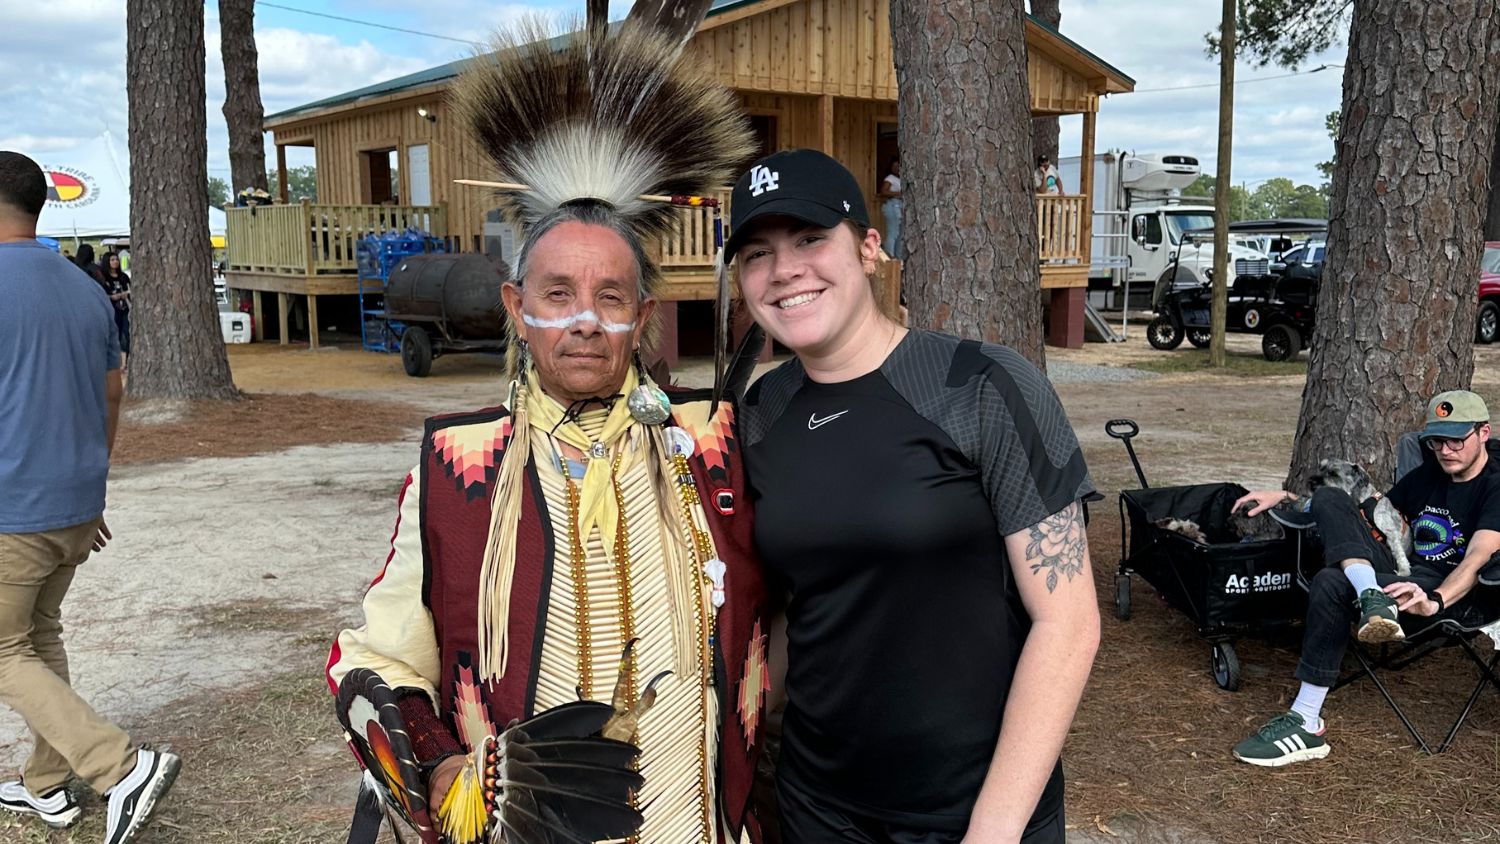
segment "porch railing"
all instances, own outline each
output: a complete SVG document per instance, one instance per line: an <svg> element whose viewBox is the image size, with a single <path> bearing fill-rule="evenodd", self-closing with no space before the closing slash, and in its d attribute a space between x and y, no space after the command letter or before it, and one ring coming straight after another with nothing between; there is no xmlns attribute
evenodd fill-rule
<svg viewBox="0 0 1500 844"><path fill-rule="evenodd" d="M683 207L677 209L680 224L676 233L662 239L657 251L662 269L712 266L715 259L715 250L713 226L714 213L712 209L701 207ZM732 191L728 188L722 188L714 194L720 202L720 213L725 224L724 237L728 237L729 204Z"/></svg>
<svg viewBox="0 0 1500 844"><path fill-rule="evenodd" d="M1084 230L1084 212L1088 206L1089 196L1082 194L1068 195L1037 195L1037 226L1039 259L1042 264L1070 264L1087 262L1087 234Z"/></svg>
<svg viewBox="0 0 1500 844"><path fill-rule="evenodd" d="M417 228L438 237L447 237L446 207L439 206L334 205L303 202L299 204L226 209L227 262L229 270L286 274L353 273L356 269L356 244L365 236L395 229Z"/></svg>

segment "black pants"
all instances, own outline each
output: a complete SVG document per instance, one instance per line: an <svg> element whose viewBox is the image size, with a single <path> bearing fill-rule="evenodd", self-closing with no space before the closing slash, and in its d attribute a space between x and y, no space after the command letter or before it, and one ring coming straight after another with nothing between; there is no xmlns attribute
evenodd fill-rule
<svg viewBox="0 0 1500 844"><path fill-rule="evenodd" d="M1327 687L1336 684L1351 635L1351 626L1358 617L1357 594L1340 566L1345 559L1370 560L1380 586L1401 581L1413 582L1430 592L1441 584L1449 572L1425 565L1414 565L1410 576L1396 576L1390 551L1372 535L1354 501L1344 491L1325 487L1315 491L1310 509L1317 521L1317 531L1322 537L1326 567L1317 572L1309 584L1309 601L1301 656L1295 676L1306 683ZM1500 617L1500 607L1489 593L1496 590L1475 590L1434 618L1401 615L1402 627L1409 633L1445 618L1470 626Z"/></svg>
<svg viewBox="0 0 1500 844"><path fill-rule="evenodd" d="M116 310L115 316L120 348L121 352L127 354L130 352L130 339L131 327L128 311Z"/></svg>
<svg viewBox="0 0 1500 844"><path fill-rule="evenodd" d="M945 831L916 828L859 815L828 803L817 796L788 785L783 777L777 779L776 793L783 844L944 844L958 844L964 837L964 831ZM1054 816L1034 819L1021 838L1022 844L1063 844L1065 837L1065 819L1061 801Z"/></svg>

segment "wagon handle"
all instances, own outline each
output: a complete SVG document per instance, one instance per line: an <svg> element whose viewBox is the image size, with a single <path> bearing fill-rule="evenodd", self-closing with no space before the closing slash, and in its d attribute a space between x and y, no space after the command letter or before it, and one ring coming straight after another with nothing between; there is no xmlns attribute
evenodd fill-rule
<svg viewBox="0 0 1500 844"><path fill-rule="evenodd" d="M1122 440L1129 456L1142 488L1147 489L1149 485L1130 439L1139 434L1139 425L1133 420L1125 418L1109 420L1105 425L1105 431L1108 436Z"/></svg>

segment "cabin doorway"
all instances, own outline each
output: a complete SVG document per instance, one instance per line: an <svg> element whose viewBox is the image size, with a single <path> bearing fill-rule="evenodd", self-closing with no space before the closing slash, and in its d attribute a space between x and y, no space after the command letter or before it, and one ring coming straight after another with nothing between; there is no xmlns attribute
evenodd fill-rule
<svg viewBox="0 0 1500 844"><path fill-rule="evenodd" d="M400 204L400 190L399 159L397 148L393 146L377 149L360 151L360 179L361 203L370 205Z"/></svg>

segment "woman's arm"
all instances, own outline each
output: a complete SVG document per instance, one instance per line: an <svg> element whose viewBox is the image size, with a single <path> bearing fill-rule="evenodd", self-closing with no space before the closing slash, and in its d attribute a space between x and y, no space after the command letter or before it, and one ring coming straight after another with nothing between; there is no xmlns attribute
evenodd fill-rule
<svg viewBox="0 0 1500 844"><path fill-rule="evenodd" d="M1029 528L1005 537L1007 555L1022 601L1033 620L1007 697L1001 734L985 781L973 811L965 842L1018 842L1054 769L1086 683L1098 645L1100 624L1081 505L1075 502Z"/></svg>

